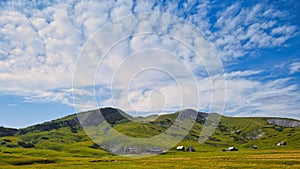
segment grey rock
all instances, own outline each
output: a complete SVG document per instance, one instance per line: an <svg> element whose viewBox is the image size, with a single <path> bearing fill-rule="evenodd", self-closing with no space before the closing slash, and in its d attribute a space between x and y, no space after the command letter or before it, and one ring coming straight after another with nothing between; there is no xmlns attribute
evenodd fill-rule
<svg viewBox="0 0 300 169"><path fill-rule="evenodd" d="M270 124L273 124L284 127L288 127L291 128L300 126L300 122L295 120L287 119L279 119L271 118L273 119L269 119L266 121Z"/></svg>

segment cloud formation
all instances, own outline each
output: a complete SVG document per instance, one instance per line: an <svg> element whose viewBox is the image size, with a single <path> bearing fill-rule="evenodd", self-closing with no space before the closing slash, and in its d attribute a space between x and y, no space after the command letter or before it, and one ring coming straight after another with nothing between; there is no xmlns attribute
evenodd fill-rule
<svg viewBox="0 0 300 169"><path fill-rule="evenodd" d="M294 62L292 63L291 63L289 68L290 70L290 74L292 74L296 73L300 71L300 62Z"/></svg>
<svg viewBox="0 0 300 169"><path fill-rule="evenodd" d="M219 30L212 34L212 38L215 43L221 56L230 59L235 58L242 57L248 54L252 55L252 50L264 48L269 48L282 45L289 39L293 37L298 33L299 29L294 25L285 24L279 23L289 17L288 13L276 10L272 8L272 5L260 3L250 7L242 7L241 3L237 2L232 5L226 8L225 10L218 13L218 18L216 22L213 27Z"/></svg>
<svg viewBox="0 0 300 169"><path fill-rule="evenodd" d="M106 24L129 15L146 12L168 13L184 20L201 30L206 38L210 41L225 64L240 58L253 56L257 49L270 49L287 45L288 40L298 35L299 27L283 20L290 16L288 11L282 11L269 4L259 3L251 6L245 7L239 2L222 7L213 16L214 20L210 16L219 6L211 2L185 1L178 2L168 1L132 1L128 0L112 1L82 1L64 0L47 2L35 1L28 2L18 1L11 1L1 2L0 19L0 93L7 94L20 95L33 102L41 101L45 102L52 101L72 105L72 83L76 60L87 40ZM288 78L279 78L275 80L264 81L252 77L264 72L264 70L229 71L225 74L228 79L227 88L227 94L226 113L233 115L274 115L300 118L297 114L299 107L298 86L291 83L292 79ZM195 71L201 98L199 105L203 110L209 110L212 88L207 73L201 62L192 58L193 52L167 38L162 38L155 36L136 36L121 43L110 53L112 60L107 60L103 68L108 73L100 79L108 80L113 69L123 60L122 56L144 48L140 45L145 43L154 49L155 44L163 44L165 48L174 52L177 56L181 56L182 61ZM151 101L167 99L170 106L176 107L178 103L174 100L179 96L172 90L177 90L175 84L157 84L168 97L163 99L159 93L148 93L142 90L132 90L129 97L134 98L134 104L146 108ZM194 41L193 37L186 32L184 28L168 27L170 32L180 30L185 33L186 40ZM300 71L299 62L291 63L289 70L291 75ZM141 79L137 86L153 86L150 80L147 84L145 79ZM80 93L88 97L94 97L88 90L81 90ZM141 21L136 29L146 29L152 25L144 25ZM110 86L102 86L103 93L109 93ZM93 70L83 69L83 73L88 74L93 73ZM108 40L113 36L113 32L111 34L101 37ZM110 104L104 95L102 102ZM87 86L92 86L95 84L83 84ZM280 101L286 99L286 103ZM275 110L279 114L274 114Z"/></svg>

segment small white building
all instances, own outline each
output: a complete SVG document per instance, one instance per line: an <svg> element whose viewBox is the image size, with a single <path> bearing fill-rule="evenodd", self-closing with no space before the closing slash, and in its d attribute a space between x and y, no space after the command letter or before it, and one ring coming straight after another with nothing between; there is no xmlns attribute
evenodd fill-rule
<svg viewBox="0 0 300 169"><path fill-rule="evenodd" d="M184 146L177 146L177 148L175 149L183 151L185 150Z"/></svg>

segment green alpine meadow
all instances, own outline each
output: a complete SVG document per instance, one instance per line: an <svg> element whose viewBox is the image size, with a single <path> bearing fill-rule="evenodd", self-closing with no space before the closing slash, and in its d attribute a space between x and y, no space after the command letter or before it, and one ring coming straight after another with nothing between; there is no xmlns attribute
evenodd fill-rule
<svg viewBox="0 0 300 169"><path fill-rule="evenodd" d="M222 116L221 120L214 133L203 143L199 143L199 136L207 114L199 111L194 125L188 134L178 145L167 151L148 157L133 157L130 152L122 155L116 155L105 150L91 140L82 128L77 118L76 114L68 116L48 122L19 129L6 128L0 127L0 168L113 168L300 168L300 121L292 119L271 117L230 117ZM152 121L148 123L141 123L128 120L120 114L118 109L110 108L101 108L101 112L114 112L114 117L107 114L103 114L104 117L115 130L131 137L144 138L150 137L158 134L166 130L173 124L177 117L179 112L158 116ZM193 147L195 151L177 150L177 146L189 147ZM139 117L135 120L148 120L154 117ZM90 115L88 117L95 117L91 115L99 111L95 111L82 112ZM238 151L229 151L228 147L235 147Z"/></svg>

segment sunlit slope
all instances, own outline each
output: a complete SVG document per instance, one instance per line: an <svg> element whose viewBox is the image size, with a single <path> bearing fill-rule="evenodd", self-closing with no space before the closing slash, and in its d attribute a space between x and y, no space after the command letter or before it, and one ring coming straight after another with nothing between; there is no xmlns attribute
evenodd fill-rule
<svg viewBox="0 0 300 169"><path fill-rule="evenodd" d="M193 145L203 150L207 149L212 150L214 149L219 150L228 146L234 146L242 148L249 148L253 145L257 145L261 149L265 149L274 148L273 145L283 141L287 142L287 148L300 148L299 142L300 138L300 127L285 127L268 123L269 118L251 117L228 117L222 116L219 124L212 136L202 144L198 142L200 133L207 115L208 114L199 112L193 127L183 141L178 144ZM66 154L66 156L80 156L97 155L101 156L109 154L93 143L83 130L78 120L77 115L71 115L63 118L17 130L12 129L0 128L0 132L4 133L0 138L0 150L15 152L18 148L35 150L40 149L49 151L50 154L58 152ZM117 109L111 108L103 108L101 110L105 119L109 122L112 127L119 132L132 137L138 137L147 138L161 133L167 130L173 124L177 117L179 112L158 116L134 118ZM94 111L84 112L86 119L81 123L94 124L101 124L102 120L97 120L97 115L98 111ZM133 122L127 119L133 119ZM291 119L282 119L286 121ZM2 136L6 133L9 133L5 136Z"/></svg>

